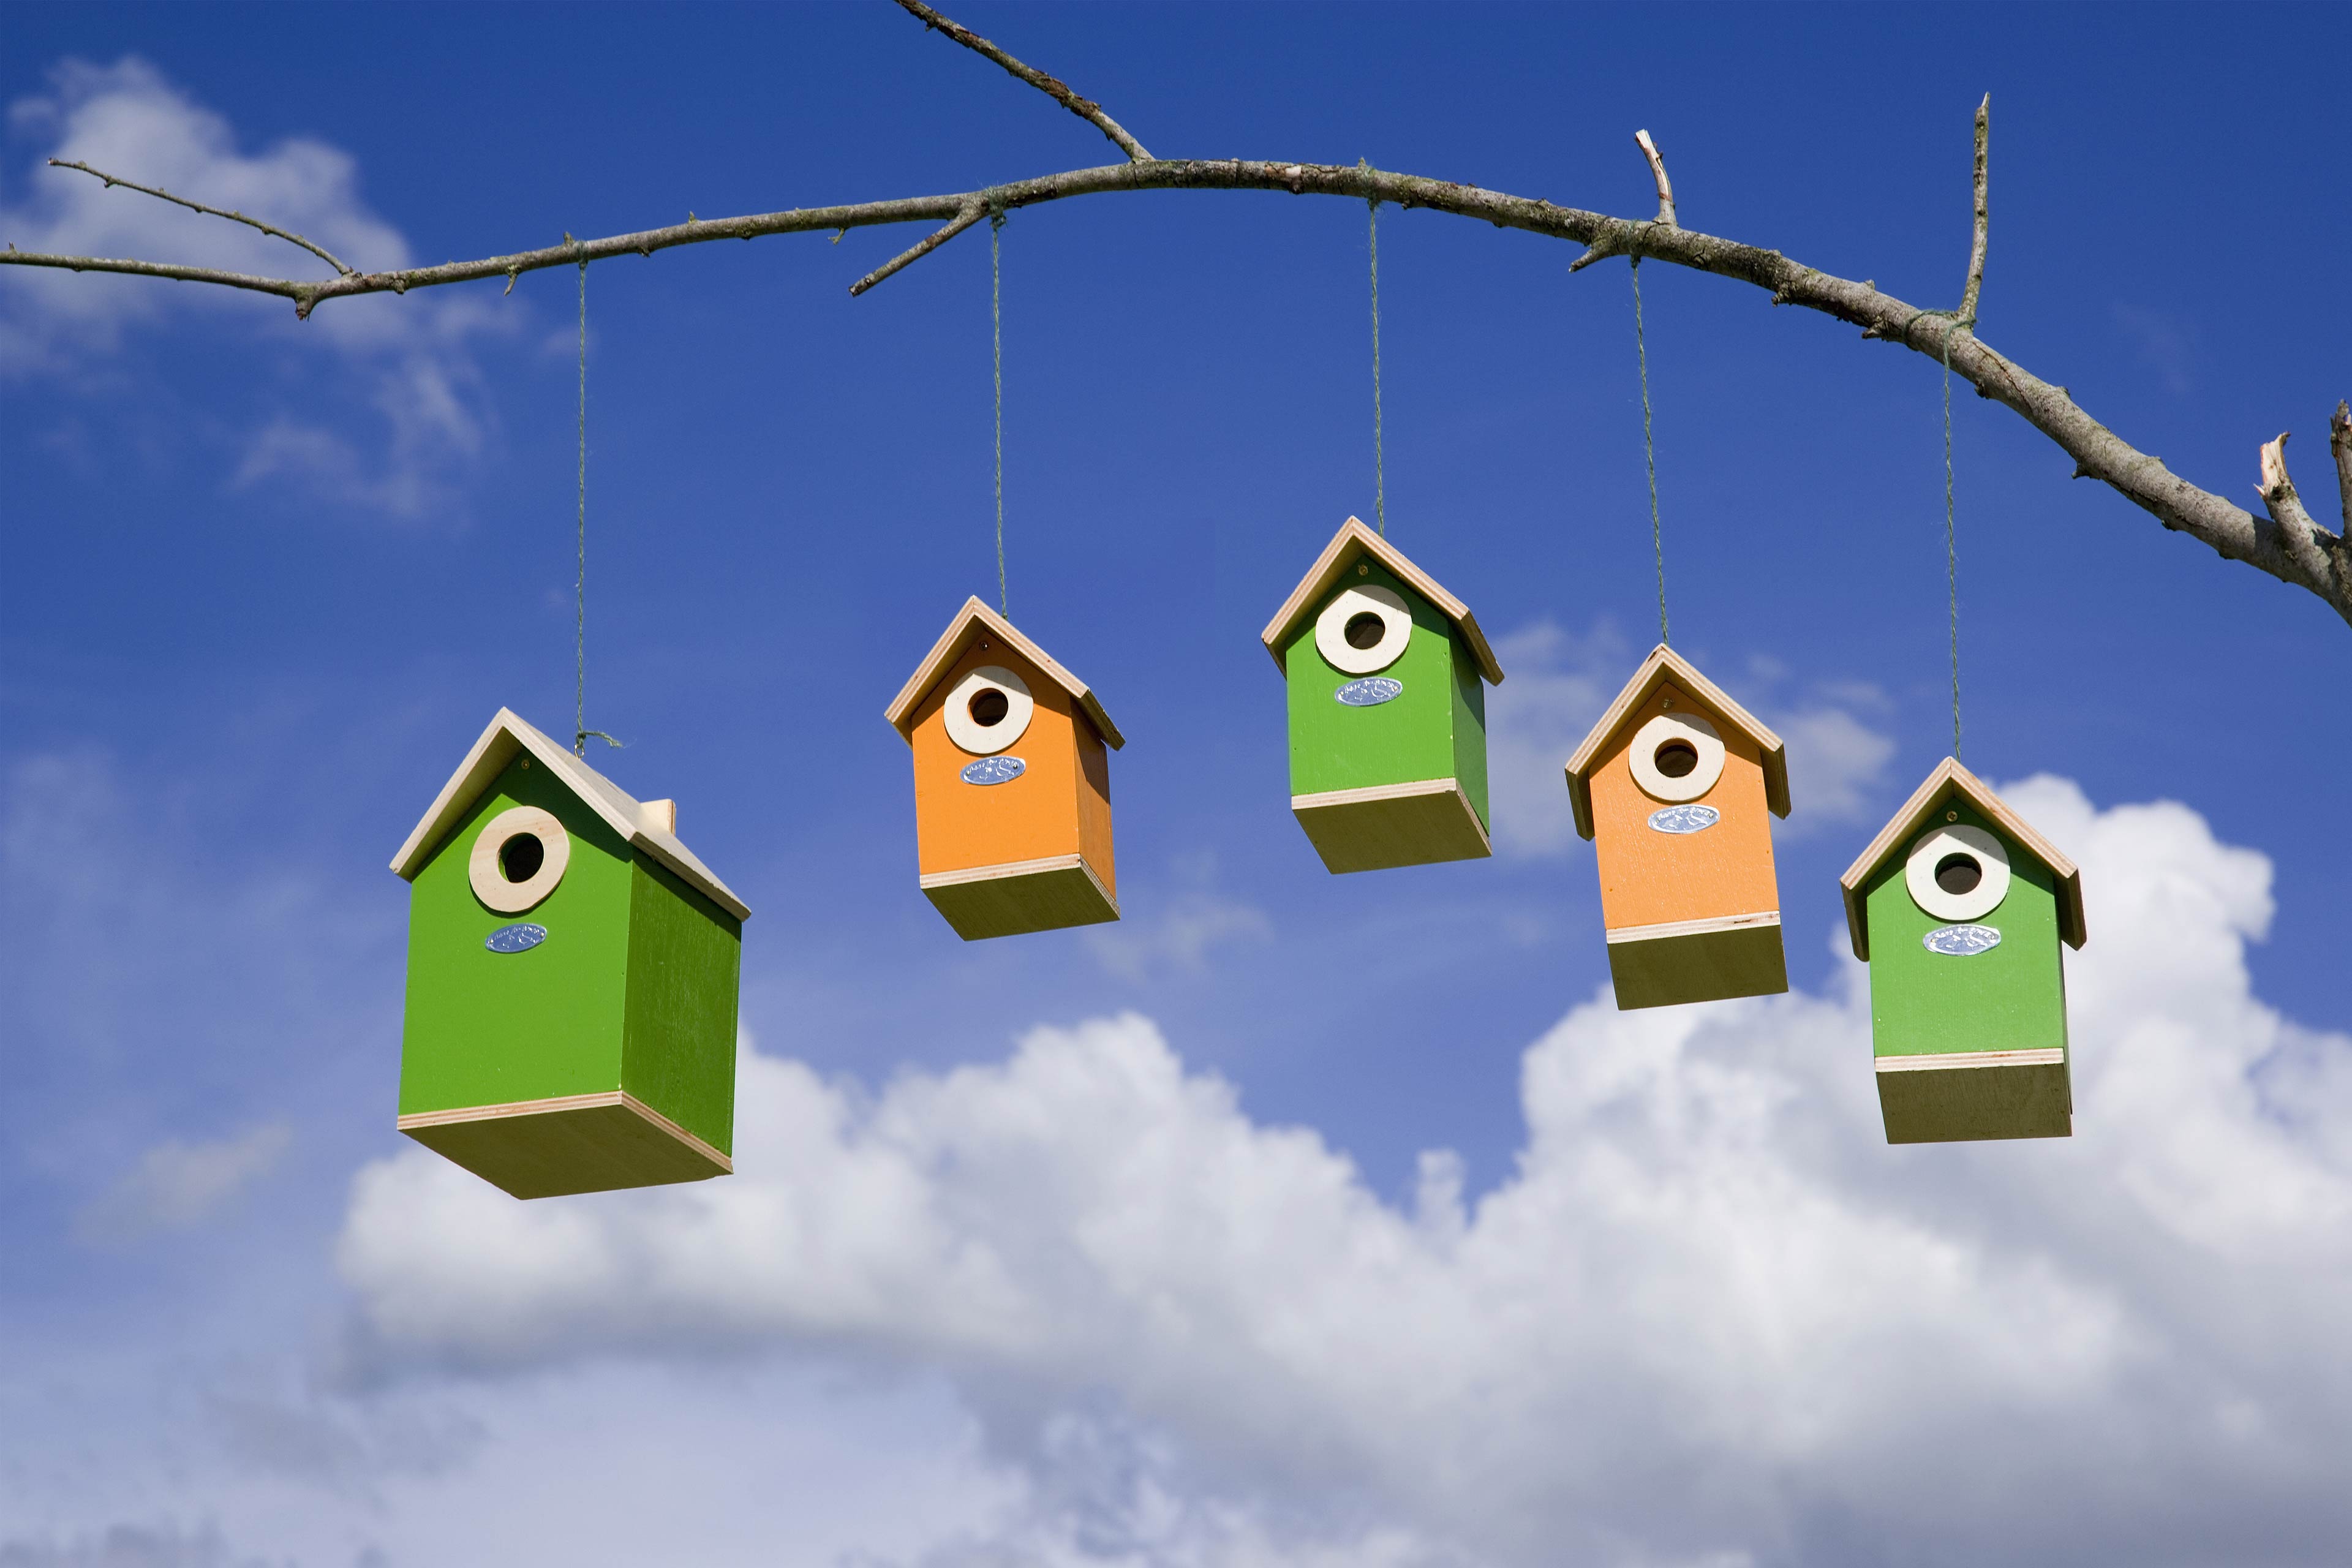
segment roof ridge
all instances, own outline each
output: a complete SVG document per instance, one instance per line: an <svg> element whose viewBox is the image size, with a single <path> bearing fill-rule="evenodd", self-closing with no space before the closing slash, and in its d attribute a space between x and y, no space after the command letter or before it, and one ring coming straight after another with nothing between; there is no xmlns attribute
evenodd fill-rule
<svg viewBox="0 0 2352 1568"><path fill-rule="evenodd" d="M914 710L937 684L944 672L964 651L963 634L975 621L1001 637L1056 683L1077 703L1110 749L1123 749L1124 738L1092 689L1003 616L975 595L970 595L885 710L885 720L911 742Z"/></svg>
<svg viewBox="0 0 2352 1568"><path fill-rule="evenodd" d="M1474 616L1467 606L1398 549L1351 515L1345 521L1261 634L1261 640L1279 668L1284 668L1282 647L1317 601L1343 575L1347 549L1351 545L1360 548L1427 599L1458 628L1487 682L1500 685L1505 676Z"/></svg>

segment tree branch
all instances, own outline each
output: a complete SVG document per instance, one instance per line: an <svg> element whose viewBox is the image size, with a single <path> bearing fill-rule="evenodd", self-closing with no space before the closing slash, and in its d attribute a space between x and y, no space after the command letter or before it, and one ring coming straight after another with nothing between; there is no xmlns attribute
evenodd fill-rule
<svg viewBox="0 0 2352 1568"><path fill-rule="evenodd" d="M1974 330L1989 243L1989 143L1990 92L1986 93L1975 116L1975 145L1973 169L1974 207L1973 236L1963 297L1958 314L1960 324Z"/></svg>
<svg viewBox="0 0 2352 1568"><path fill-rule="evenodd" d="M300 236L236 211L216 208L176 195L160 188L145 186L79 163L51 158L47 161L49 166L75 170L100 179L109 188L119 185L197 212L236 221L298 246L332 266L340 275L350 276L353 269L326 249Z"/></svg>
<svg viewBox="0 0 2352 1568"><path fill-rule="evenodd" d="M1151 154L1095 101L1083 98L1058 79L1023 63L990 41L950 20L919 0L897 0L902 8L956 42L985 57L1018 79L1045 92L1073 113L1095 125L1134 163L1150 162Z"/></svg>
<svg viewBox="0 0 2352 1568"><path fill-rule="evenodd" d="M2352 541L2352 405L2340 399L2330 424L2330 443L2336 470L2345 538Z"/></svg>
<svg viewBox="0 0 2352 1568"><path fill-rule="evenodd" d="M1940 361L1948 336L1951 369L1988 397L2012 409L2068 455L2077 476L2099 479L2171 530L2187 532L2220 553L2313 593L2352 625L2352 558L2340 537L2273 516L2265 521L2168 471L2160 458L2136 450L2076 404L2064 387L2043 382L1967 331L1952 331L1952 314L1916 307L1874 287L1820 271L1772 251L1654 220L1630 220L1460 184L1365 167L1233 159L1139 162L1060 173L968 192L705 220L474 260L306 283L144 261L5 252L0 264L127 273L215 284L285 296L304 317L322 300L517 276L523 272L718 240L924 221L946 226L859 282L862 289L919 258L988 213L1079 196L1157 190L1277 191L1426 208L1587 247L1578 264L1628 251L1763 289L1776 303L1801 306L1862 329L1864 333Z"/></svg>
<svg viewBox="0 0 2352 1568"><path fill-rule="evenodd" d="M2345 560L2342 540L2318 526L2305 508L2289 476L2284 460L2284 447L2290 433L2284 433L2261 447L2259 493L2263 498L2284 552L2316 578L2332 575Z"/></svg>
<svg viewBox="0 0 2352 1568"><path fill-rule="evenodd" d="M1677 226L1676 209L1671 184L1660 152L1648 132L1644 129L1636 131L1634 139L1642 151L1652 174L1659 202L1656 222L1669 227Z"/></svg>
<svg viewBox="0 0 2352 1568"><path fill-rule="evenodd" d="M854 296L860 295L973 226L989 214L989 208L984 201L975 201L947 224L916 245L902 252L851 286L849 291Z"/></svg>

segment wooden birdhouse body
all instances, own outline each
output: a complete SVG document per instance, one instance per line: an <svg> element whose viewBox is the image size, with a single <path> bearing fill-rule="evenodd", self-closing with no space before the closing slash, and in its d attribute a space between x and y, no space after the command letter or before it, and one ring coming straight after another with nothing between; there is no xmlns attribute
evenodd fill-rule
<svg viewBox="0 0 2352 1568"><path fill-rule="evenodd" d="M670 833L668 803L636 803L512 714L503 710L393 867L412 882L409 952L397 1127L406 1134L521 1198L702 1179L730 1172L742 905Z"/></svg>
<svg viewBox="0 0 2352 1568"><path fill-rule="evenodd" d="M2072 1100L2062 942L2081 945L2080 880L2074 868L1956 763L1946 763L1846 876L1848 915L1857 953L1870 964L1874 1057L1885 1130L1890 1143L2071 1135Z"/></svg>
<svg viewBox="0 0 2352 1568"><path fill-rule="evenodd" d="M967 940L1118 920L1108 750L1124 742L1087 688L978 600L971 600L886 715L909 742L914 768L919 887L957 932Z"/></svg>
<svg viewBox="0 0 2352 1568"><path fill-rule="evenodd" d="M1769 822L1789 810L1784 757L1779 738L1663 645L1645 662L1568 763L1567 775L1579 832L1594 843L1614 994L1622 1009L1780 993L1787 987Z"/></svg>
<svg viewBox="0 0 2352 1568"><path fill-rule="evenodd" d="M1263 640L1286 679L1292 808L1328 870L1337 873L1482 857L1491 854L1484 690L1502 675L1467 608L1357 521L1350 518L1266 630Z"/></svg>

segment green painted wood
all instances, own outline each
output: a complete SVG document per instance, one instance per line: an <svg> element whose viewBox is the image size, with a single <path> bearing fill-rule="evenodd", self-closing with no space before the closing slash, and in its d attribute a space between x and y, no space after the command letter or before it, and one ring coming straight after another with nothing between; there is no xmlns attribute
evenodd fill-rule
<svg viewBox="0 0 2352 1568"><path fill-rule="evenodd" d="M628 978L621 1087L641 1101L730 1156L740 979L740 923L641 851L636 852L631 886Z"/></svg>
<svg viewBox="0 0 2352 1568"><path fill-rule="evenodd" d="M2002 942L1989 952L1963 957L1934 953L1922 945L1927 933L1947 923L1917 907L1904 880L1908 845L1886 862L1867 886L1874 1053L1878 1058L1996 1051L2067 1049L2068 1038L2056 889L2051 871L1962 799L1947 803L1959 824L1984 828L2011 853L2011 885L2001 904L1974 922L2000 930ZM2067 1061L2049 1069L2012 1067L1937 1069L1877 1075L1891 1142L2064 1135L2072 1124Z"/></svg>
<svg viewBox="0 0 2352 1568"><path fill-rule="evenodd" d="M518 1198L535 1198L696 1181L727 1173L724 1168L624 1106L610 1105L408 1129L407 1135Z"/></svg>
<svg viewBox="0 0 2352 1568"><path fill-rule="evenodd" d="M467 814L413 880L399 1105L401 1114L540 1100L621 1088L633 872L630 847L560 782L520 755ZM557 816L572 838L569 868L551 896L527 913L510 916L489 911L474 897L467 873L474 835L488 818L517 804L539 806ZM489 932L520 921L546 926L549 940L523 952L500 955L483 946Z"/></svg>
<svg viewBox="0 0 2352 1568"><path fill-rule="evenodd" d="M1616 1005L1623 1010L1783 993L1789 990L1780 926L1772 924L1606 944Z"/></svg>
<svg viewBox="0 0 2352 1568"><path fill-rule="evenodd" d="M1315 647L1315 616L1307 617L1284 650L1291 763L1291 793L1296 796L1453 777L1459 781L1484 825L1488 819L1483 682L1468 649L1447 617L1374 561L1366 574L1350 574L1316 605L1316 616L1346 587L1377 585L1395 591L1412 614L1414 628L1402 657L1379 674L1399 680L1404 689L1398 698L1379 706L1354 709L1334 700L1338 688L1358 678L1330 667Z"/></svg>
<svg viewBox="0 0 2352 1568"><path fill-rule="evenodd" d="M1118 921L1118 909L1084 868L1073 865L1015 876L990 878L925 888L924 892L961 938L970 941Z"/></svg>

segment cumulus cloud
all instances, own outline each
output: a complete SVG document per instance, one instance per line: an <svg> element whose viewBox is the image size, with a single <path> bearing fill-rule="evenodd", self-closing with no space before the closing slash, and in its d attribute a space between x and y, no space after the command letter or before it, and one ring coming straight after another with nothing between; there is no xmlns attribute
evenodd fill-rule
<svg viewBox="0 0 2352 1568"><path fill-rule="evenodd" d="M743 1063L735 1178L682 1189L521 1205L421 1151L367 1166L356 1179L338 1258L371 1355L495 1370L777 1345L837 1348L945 1370L1035 1477L1111 1476L944 1561L1669 1563L1982 1561L2314 1561L2352 1524L2323 1457L2352 1451L2352 1368L2339 1352L2352 1277L2352 1040L2298 1029L2251 995L2243 950L2269 921L2268 867L2176 804L2095 809L2067 782L2036 778L2006 796L2085 867L2092 944L2070 959L2079 1131L2071 1141L1888 1149L1876 1122L1864 972L1849 964L1832 993L1631 1014L1585 1003L1527 1051L1520 1086L1528 1137L1511 1178L1470 1202L1453 1157L1433 1151L1410 1212L1388 1204L1312 1131L1255 1122L1228 1082L1187 1068L1149 1020L1131 1016L1032 1033L1005 1062L899 1078L875 1096L757 1053Z"/></svg>
<svg viewBox="0 0 2352 1568"><path fill-rule="evenodd" d="M238 1136L213 1142L166 1141L152 1148L105 1193L84 1206L78 1216L78 1228L86 1239L111 1243L133 1241L152 1234L194 1227L221 1211L253 1182L272 1169L292 1139L289 1128L274 1123L258 1126Z"/></svg>
<svg viewBox="0 0 2352 1568"><path fill-rule="evenodd" d="M233 289L159 284L150 279L11 267L0 269L0 364L10 374L51 375L120 396L102 371L129 331L184 312L223 316L302 353L332 355L335 386L354 406L373 408L383 420L382 453L363 453L299 399L235 438L234 487L269 484L404 516L426 510L449 466L478 450L488 413L467 342L498 319L485 303L465 295L335 300L298 324L287 301ZM245 152L227 120L191 98L146 61L130 57L108 66L69 60L50 72L49 90L9 106L11 140L37 144L17 199L0 206L0 235L22 250L171 260L271 277L330 277L329 265L278 237L46 164L47 158L80 163L211 205L248 213L308 237L358 268L383 269L413 264L407 240L362 199L357 165L348 153L312 138L292 137L261 152Z"/></svg>

